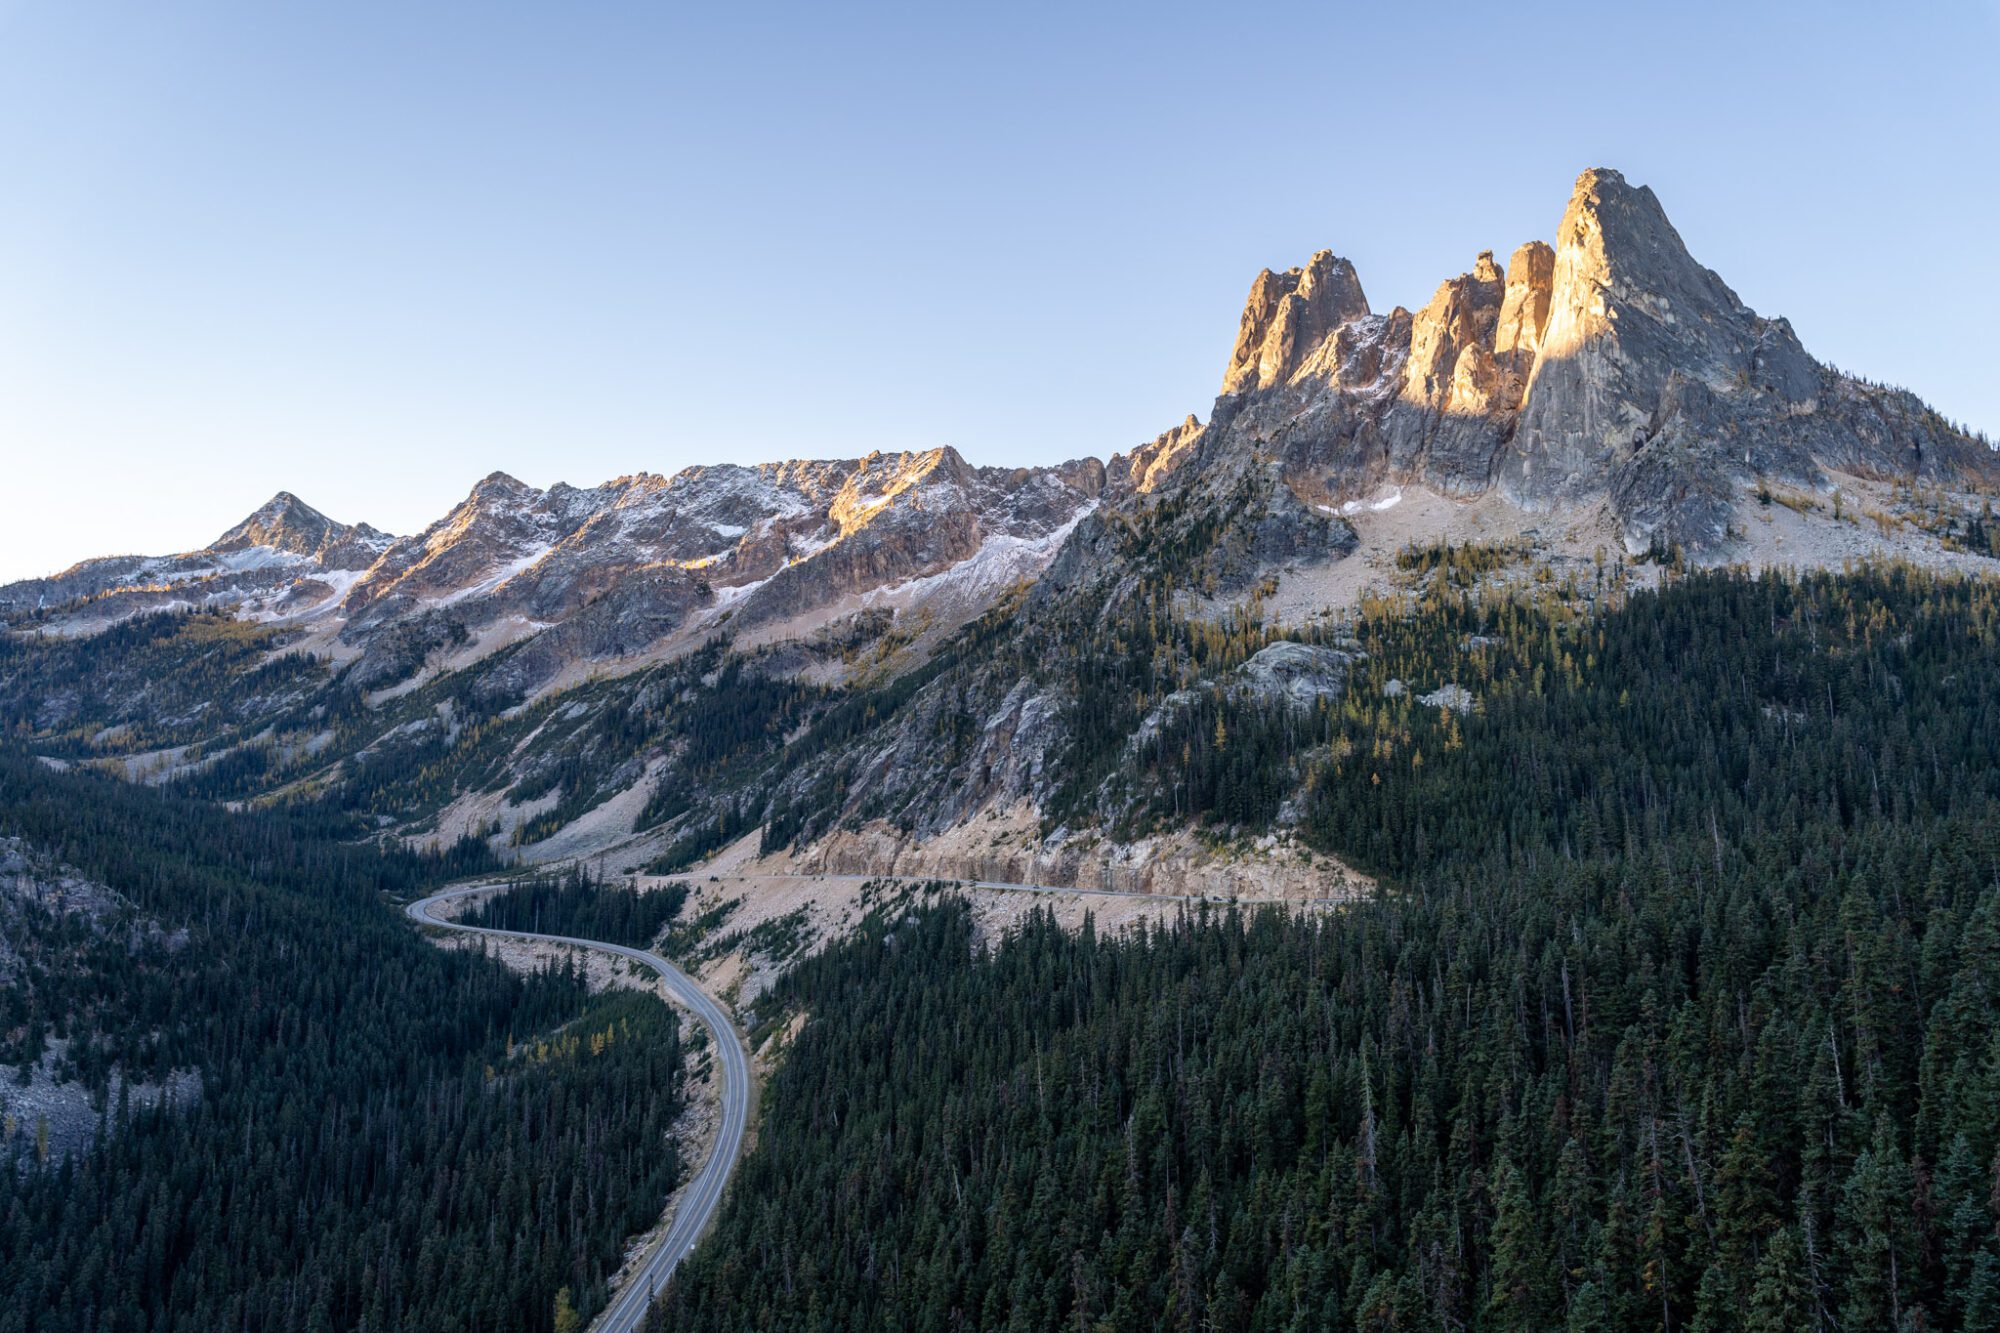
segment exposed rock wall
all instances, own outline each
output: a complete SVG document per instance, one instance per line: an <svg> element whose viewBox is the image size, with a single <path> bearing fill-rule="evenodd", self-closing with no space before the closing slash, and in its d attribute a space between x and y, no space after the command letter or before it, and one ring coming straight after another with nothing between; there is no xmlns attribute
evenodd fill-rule
<svg viewBox="0 0 2000 1333"><path fill-rule="evenodd" d="M1287 381L1316 347L1338 327L1369 312L1367 302L1352 264L1322 249L1303 267L1276 274L1266 268L1253 283L1224 380L1223 393L1269 388Z"/></svg>
<svg viewBox="0 0 2000 1333"><path fill-rule="evenodd" d="M1551 246L1537 240L1518 247L1504 270L1487 251L1467 273L1444 283L1423 310L1367 316L1349 266L1322 251L1306 269L1260 276L1251 293L1202 450L1209 455L1232 448L1277 454L1295 490L1329 500L1358 498L1387 483L1417 482L1446 494L1471 496L1494 489L1527 509L1608 498L1633 548L1659 537L1701 549L1725 544L1736 496L1761 476L1818 488L1831 467L1877 479L1919 479L1977 486L2000 484L1995 454L1904 394L1851 381L1812 360L1787 322L1750 311L1720 277L1694 260L1652 191L1595 168L1579 176ZM1324 300L1285 315L1300 290L1324 291L1337 275L1354 302Z"/></svg>

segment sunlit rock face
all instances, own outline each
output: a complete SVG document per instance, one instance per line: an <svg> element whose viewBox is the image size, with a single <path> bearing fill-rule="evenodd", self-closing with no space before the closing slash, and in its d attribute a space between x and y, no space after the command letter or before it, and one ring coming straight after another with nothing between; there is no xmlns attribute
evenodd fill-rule
<svg viewBox="0 0 2000 1333"><path fill-rule="evenodd" d="M1598 491L1648 444L1694 447L1723 420L1693 421L1688 414L1717 418L1706 398L1734 400L1745 415L1813 410L1822 376L1785 322L1766 320L1744 306L1718 275L1693 260L1650 189L1630 187L1616 171L1592 170L1580 176L1559 229L1549 316L1504 477L1511 495L1531 504ZM1810 480L1816 471L1808 452L1780 450L1766 464L1793 479ZM1677 424L1705 426L1690 438Z"/></svg>
<svg viewBox="0 0 2000 1333"><path fill-rule="evenodd" d="M1108 485L1115 489L1126 489L1143 494L1153 490L1192 454L1204 437L1205 427L1191 413L1183 422L1133 450L1130 455L1114 455L1108 467Z"/></svg>
<svg viewBox="0 0 2000 1333"><path fill-rule="evenodd" d="M1494 338L1494 354L1497 364L1513 385L1515 406L1519 403L1547 327L1552 303L1555 251L1547 243L1533 240L1517 248L1507 264L1505 291Z"/></svg>
<svg viewBox="0 0 2000 1333"><path fill-rule="evenodd" d="M1515 249L1504 269L1488 251L1465 273L1444 282L1423 310L1370 315L1351 265L1322 250L1306 268L1260 275L1252 289L1199 456L1243 449L1281 460L1288 485L1314 502L1332 504L1363 497L1385 485L1414 482L1451 495L1479 495L1495 488L1528 509L1607 498L1634 548L1658 538L1702 549L1723 543L1736 500L1761 476L1821 487L1830 468L1871 477L1990 483L2000 479L1993 453L1906 393L1865 384L1824 367L1807 354L1788 322L1749 310L1719 276L1693 259L1650 188L1632 186L1616 171L1594 168L1578 177L1552 245L1533 240Z"/></svg>
<svg viewBox="0 0 2000 1333"><path fill-rule="evenodd" d="M1367 303L1352 264L1324 250L1315 254L1306 266L1278 274L1265 269L1253 283L1224 380L1223 393L1270 388L1291 378L1314 349L1334 330L1369 311Z"/></svg>
<svg viewBox="0 0 2000 1333"><path fill-rule="evenodd" d="M1490 251L1480 254L1472 271L1442 283L1429 304L1416 314L1411 327L1410 350L1405 364L1402 397L1411 404L1436 410L1488 410L1491 393L1497 386L1493 348L1505 284L1503 276Z"/></svg>

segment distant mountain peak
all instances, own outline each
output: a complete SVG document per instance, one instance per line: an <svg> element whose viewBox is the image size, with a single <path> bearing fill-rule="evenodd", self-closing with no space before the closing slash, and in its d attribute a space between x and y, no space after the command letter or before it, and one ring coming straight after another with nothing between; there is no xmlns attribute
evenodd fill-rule
<svg viewBox="0 0 2000 1333"><path fill-rule="evenodd" d="M388 536L366 524L348 525L331 519L290 492L282 490L206 548L217 553L231 553L257 546L301 556L320 557L338 548L354 544L377 549L387 544Z"/></svg>

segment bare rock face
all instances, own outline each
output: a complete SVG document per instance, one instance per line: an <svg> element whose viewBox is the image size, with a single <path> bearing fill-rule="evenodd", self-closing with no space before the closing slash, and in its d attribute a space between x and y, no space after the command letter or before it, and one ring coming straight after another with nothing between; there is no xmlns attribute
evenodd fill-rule
<svg viewBox="0 0 2000 1333"><path fill-rule="evenodd" d="M1531 504L1603 490L1608 473L1660 430L1659 410L1673 380L1693 381L1720 395L1775 393L1809 407L1819 377L1787 327L1772 326L1747 309L1717 275L1693 261L1650 188L1633 188L1615 171L1597 169L1580 176L1559 228L1549 320L1537 356L1506 478L1510 493Z"/></svg>
<svg viewBox="0 0 2000 1333"><path fill-rule="evenodd" d="M1281 641L1259 651L1237 669L1233 686L1263 701L1281 700L1294 707L1310 709L1322 699L1338 699L1344 693L1354 654L1333 648Z"/></svg>
<svg viewBox="0 0 2000 1333"><path fill-rule="evenodd" d="M1131 455L1114 455L1107 472L1109 486L1148 494L1194 453L1204 435L1204 426L1192 413L1182 423L1132 451Z"/></svg>
<svg viewBox="0 0 2000 1333"><path fill-rule="evenodd" d="M1492 349L1502 304L1504 279L1489 250L1480 254L1472 271L1441 284L1431 302L1414 317L1402 393L1405 400L1424 408L1440 411L1488 410L1485 401L1494 386ZM1456 401L1454 388L1463 382L1480 396L1477 408Z"/></svg>
<svg viewBox="0 0 2000 1333"><path fill-rule="evenodd" d="M1552 302L1555 250L1543 241L1531 241L1516 249L1506 268L1506 286L1494 340L1494 356L1501 370L1515 381L1515 406L1534 364L1549 318Z"/></svg>
<svg viewBox="0 0 2000 1333"><path fill-rule="evenodd" d="M1277 274L1265 269L1253 283L1223 384L1223 394L1268 388L1286 381L1329 334L1352 319L1368 314L1368 306L1352 264L1322 249L1304 267Z"/></svg>
<svg viewBox="0 0 2000 1333"><path fill-rule="evenodd" d="M1538 347L1523 409L1499 478L1506 494L1529 507L1608 493L1625 524L1628 546L1658 537L1700 548L1722 544L1738 492L1761 476L1818 487L1829 465L1876 478L1989 484L2000 476L1993 453L1924 409L1890 428L1893 395L1861 385L1819 365L1805 352L1787 320L1761 317L1744 305L1720 277L1692 259L1650 188L1630 186L1616 171L1595 168L1580 175L1559 229L1548 322Z"/></svg>
<svg viewBox="0 0 2000 1333"><path fill-rule="evenodd" d="M2000 484L2000 460L1980 442L1953 428L1910 395L1854 381L1813 361L1787 322L1748 309L1720 277L1693 259L1653 193L1604 168L1579 176L1552 246L1535 240L1516 249L1505 271L1485 252L1469 272L1442 284L1423 310L1368 316L1350 267L1323 252L1305 269L1259 275L1200 452L1207 459L1240 450L1281 459L1291 489L1321 504L1361 498L1387 484L1417 483L1449 495L1473 496L1496 488L1527 509L1607 499L1634 550L1657 538L1701 549L1724 545L1740 494L1760 477L1823 487L1829 467L1873 478ZM1353 300L1325 299L1336 288Z"/></svg>

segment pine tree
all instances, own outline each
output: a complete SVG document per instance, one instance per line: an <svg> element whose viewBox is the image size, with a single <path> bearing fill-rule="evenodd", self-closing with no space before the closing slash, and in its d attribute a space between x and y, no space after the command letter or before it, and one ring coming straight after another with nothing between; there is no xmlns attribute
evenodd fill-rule
<svg viewBox="0 0 2000 1333"><path fill-rule="evenodd" d="M1978 1161L1964 1132L1955 1135L1936 1174L1934 1188L1943 1236L1945 1313L1959 1317L1966 1329L1991 1328L2000 1323L2000 1251L2000 1230L1989 1202L1991 1184Z"/></svg>
<svg viewBox="0 0 2000 1333"><path fill-rule="evenodd" d="M1744 1333L1808 1333L1814 1327L1812 1298L1804 1250L1794 1229L1787 1227L1773 1235L1755 1272L1743 1327Z"/></svg>
<svg viewBox="0 0 2000 1333"><path fill-rule="evenodd" d="M1887 1122L1879 1125L1872 1145L1859 1156L1843 1188L1837 1222L1846 1276L1840 1320L1845 1328L1900 1329L1909 1302L1906 1285L1914 1275L1914 1230L1908 1207L1912 1186L1911 1175L1896 1149Z"/></svg>
<svg viewBox="0 0 2000 1333"><path fill-rule="evenodd" d="M1552 1280L1546 1255L1546 1236L1529 1196L1525 1180L1511 1162L1503 1158L1496 1169L1494 1188L1496 1212L1490 1239L1492 1250L1490 1282L1487 1309L1491 1328L1529 1333L1549 1327L1548 1303L1557 1286Z"/></svg>

